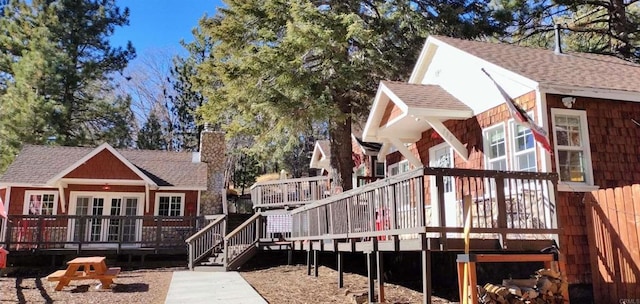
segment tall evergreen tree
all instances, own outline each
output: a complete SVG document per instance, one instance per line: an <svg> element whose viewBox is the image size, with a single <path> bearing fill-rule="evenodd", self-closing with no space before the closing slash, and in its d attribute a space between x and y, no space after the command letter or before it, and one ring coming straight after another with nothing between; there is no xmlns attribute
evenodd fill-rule
<svg viewBox="0 0 640 304"><path fill-rule="evenodd" d="M292 136L298 136L302 130L313 123L328 121L331 144L332 165L337 171L340 183L344 189L352 189L351 121L360 117L368 110L379 81L383 79L401 80L407 78L428 33L437 33L469 38L503 31L501 18L508 15L490 8L489 1L478 0L362 1L289 1L267 0L259 2L230 0L214 17L201 21L202 32L215 42L211 57L199 66L198 75L212 78L202 80L200 87L208 102L203 108L204 118L214 118L231 109L236 113L227 128L255 131L259 141L271 140L270 134L286 131ZM223 85L215 86L210 80L218 81Z"/></svg>
<svg viewBox="0 0 640 304"><path fill-rule="evenodd" d="M197 65L201 64L209 55L212 47L212 44L209 38L204 36L197 28L192 31L194 41L188 43L181 41L182 46L188 51L188 57L175 57L173 61L173 67L171 71L171 76L174 95L171 98L171 109L176 118L174 123L175 139L178 150L194 151L199 148L199 135L202 130L202 125L197 109L205 103L205 98L199 91L195 89L193 84L197 71Z"/></svg>
<svg viewBox="0 0 640 304"><path fill-rule="evenodd" d="M7 166L22 143L42 143L53 140L55 144L72 145L93 145L110 137L102 133L112 132L111 128L118 125L127 114L122 100L109 99L112 88L109 84L109 75L122 70L136 53L130 43L124 49L111 47L108 38L117 27L128 24L128 10L121 11L115 4L115 0L12 0L4 9L4 16L0 20L0 126L2 158L0 162L0 172ZM110 115L120 111L120 115Z"/></svg>
<svg viewBox="0 0 640 304"><path fill-rule="evenodd" d="M143 126L138 134L136 143L139 149L152 150L167 150L167 146L168 144L165 139L162 129L163 129L160 120L153 110L152 113L148 116L147 120Z"/></svg>
<svg viewBox="0 0 640 304"><path fill-rule="evenodd" d="M554 25L558 24L562 27L563 42L564 46L572 50L618 56L630 61L640 62L640 5L637 1L615 0L556 0L550 1L500 0L500 5L505 9L512 12L514 17L513 31L506 37L508 41L522 44L546 47L551 47L554 41Z"/></svg>

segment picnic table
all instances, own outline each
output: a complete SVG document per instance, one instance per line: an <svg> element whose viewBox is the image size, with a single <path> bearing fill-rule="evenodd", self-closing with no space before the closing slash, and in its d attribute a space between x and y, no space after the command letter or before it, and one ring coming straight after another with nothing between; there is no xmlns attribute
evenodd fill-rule
<svg viewBox="0 0 640 304"><path fill-rule="evenodd" d="M109 289L114 279L120 272L120 267L107 267L105 261L105 257L79 257L67 262L67 269L63 270L59 270L47 276L47 281L59 281L55 289L57 291L61 290L73 280L99 280L102 285L102 289Z"/></svg>

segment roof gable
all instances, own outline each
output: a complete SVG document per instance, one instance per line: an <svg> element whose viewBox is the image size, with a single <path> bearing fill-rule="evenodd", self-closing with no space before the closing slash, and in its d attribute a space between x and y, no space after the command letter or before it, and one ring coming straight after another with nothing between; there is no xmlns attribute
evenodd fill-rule
<svg viewBox="0 0 640 304"><path fill-rule="evenodd" d="M123 165L129 169L136 176L150 185L157 186L157 184L125 158L110 145L108 143L104 143L96 148L92 151L70 166L66 168L55 176L47 181L47 184L54 185L57 181L71 173L78 168L80 171L76 173L87 174L81 178L96 178L96 175L104 174L106 173L100 173L93 171L85 172L86 168L79 168L91 160L99 154L103 157L109 158L109 156L105 156L102 152L110 153L116 159L111 159L112 161L117 159L121 165ZM118 162L111 164L118 167ZM113 174L116 172L112 171L105 174ZM105 164L101 164L99 168L105 167ZM100 162L100 159L95 160Z"/></svg>
<svg viewBox="0 0 640 304"><path fill-rule="evenodd" d="M22 149L14 161L0 178L0 185L51 186L50 180L57 180L63 177L74 177L73 181L85 177L82 164L93 162L91 154L97 157L109 156L115 166L124 166L131 173L136 173L135 177L128 174L127 178L135 178L140 181L145 180L139 174L152 181L151 185L174 187L182 187L206 189L207 185L207 164L199 162L193 162L191 152L171 152L165 151L114 149L79 147L51 146L24 145ZM128 166L116 155L119 155L136 170ZM93 174L87 179L95 179L97 175Z"/></svg>
<svg viewBox="0 0 640 304"><path fill-rule="evenodd" d="M466 40L441 36L429 36L410 79L411 83L423 83L436 52L445 52L460 51L462 55L473 57L484 62L486 67L490 70L502 70L497 74L502 74L524 84L533 85L532 89L538 86L544 89L573 89L564 92L570 95L576 95L583 90L600 91L604 90L619 92L627 95L624 100L640 100L640 87L636 85L640 80L640 65L612 56L585 53L569 52L561 54L556 54L551 50L513 45L509 44Z"/></svg>
<svg viewBox="0 0 640 304"><path fill-rule="evenodd" d="M142 180L142 178L128 166L107 149L103 149L62 177L63 178L99 179L115 179L138 180Z"/></svg>

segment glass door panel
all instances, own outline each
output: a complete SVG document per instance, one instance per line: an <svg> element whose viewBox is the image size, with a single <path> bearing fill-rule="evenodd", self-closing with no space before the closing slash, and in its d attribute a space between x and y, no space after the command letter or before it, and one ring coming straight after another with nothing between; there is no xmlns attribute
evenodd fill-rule
<svg viewBox="0 0 640 304"><path fill-rule="evenodd" d="M90 221L90 230L89 241L94 242L98 242L103 240L102 236L103 234L103 220L99 218L92 218ZM104 198L93 198L93 204L91 208L91 215L103 215L104 209L104 205L105 201Z"/></svg>

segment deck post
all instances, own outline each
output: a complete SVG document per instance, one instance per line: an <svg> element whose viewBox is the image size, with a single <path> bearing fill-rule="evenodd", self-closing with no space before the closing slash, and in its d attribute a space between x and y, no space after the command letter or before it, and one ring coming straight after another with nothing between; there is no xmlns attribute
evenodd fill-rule
<svg viewBox="0 0 640 304"><path fill-rule="evenodd" d="M318 250L314 250L313 252L314 266L314 276L317 277L318 277L318 267L319 269L318 261L319 259L318 254Z"/></svg>
<svg viewBox="0 0 640 304"><path fill-rule="evenodd" d="M506 204L505 193L504 189L505 183L504 177L497 177L493 179L495 180L497 207L498 210L497 221L498 228L501 232L499 236L502 249L507 249L507 234L505 231L507 228L507 211Z"/></svg>
<svg viewBox="0 0 640 304"><path fill-rule="evenodd" d="M423 287L422 285L423 291L423 304L431 304L432 289L431 280L431 253L428 249L424 249L421 251L422 259L422 279Z"/></svg>
<svg viewBox="0 0 640 304"><path fill-rule="evenodd" d="M378 302L380 303L384 303L385 301L384 284L384 273L383 252L379 251L376 251L377 267L377 272L376 274L378 282Z"/></svg>
<svg viewBox="0 0 640 304"><path fill-rule="evenodd" d="M339 288L343 288L344 286L343 264L344 264L343 254L342 252L338 252L337 254L337 258L338 278L338 282Z"/></svg>
<svg viewBox="0 0 640 304"><path fill-rule="evenodd" d="M374 275L376 266L375 265L375 256L373 252L367 252L366 255L367 259L368 273L368 302L371 303L376 303L375 296L375 286Z"/></svg>
<svg viewBox="0 0 640 304"><path fill-rule="evenodd" d="M310 247L307 251L307 275L310 276L311 274L311 262L312 254L311 249Z"/></svg>

